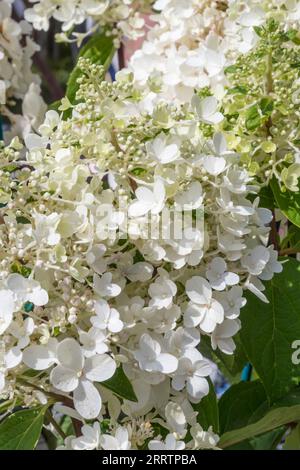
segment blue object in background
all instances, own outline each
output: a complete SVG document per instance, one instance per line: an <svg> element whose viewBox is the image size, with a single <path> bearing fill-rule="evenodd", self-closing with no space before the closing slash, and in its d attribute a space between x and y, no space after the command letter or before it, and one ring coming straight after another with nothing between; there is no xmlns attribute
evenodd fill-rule
<svg viewBox="0 0 300 470"><path fill-rule="evenodd" d="M111 77L112 81L115 81L115 77L116 73L114 66L111 64L109 68L109 73Z"/></svg>
<svg viewBox="0 0 300 470"><path fill-rule="evenodd" d="M244 368L241 375L241 380L244 381L249 381L251 380L252 370L253 369L251 364L249 362Z"/></svg>

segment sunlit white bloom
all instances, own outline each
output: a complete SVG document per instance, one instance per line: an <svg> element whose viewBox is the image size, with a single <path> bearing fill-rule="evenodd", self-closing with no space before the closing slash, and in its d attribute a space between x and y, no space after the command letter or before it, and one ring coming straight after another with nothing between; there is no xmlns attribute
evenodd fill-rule
<svg viewBox="0 0 300 470"><path fill-rule="evenodd" d="M14 294L16 301L21 304L27 301L32 303L37 306L42 306L48 303L49 298L46 289L41 288L40 283L30 278L24 278L22 275L15 273L8 275L7 282L7 286Z"/></svg>
<svg viewBox="0 0 300 470"><path fill-rule="evenodd" d="M193 438L193 448L196 449L211 449L216 448L219 440L220 439L218 435L214 433L211 426L209 428L207 431L204 431L200 424L198 423L192 426L190 431Z"/></svg>
<svg viewBox="0 0 300 470"><path fill-rule="evenodd" d="M258 246L250 250L241 259L241 264L250 274L255 275L259 275L262 273L270 259L270 251L266 248L262 246Z"/></svg>
<svg viewBox="0 0 300 470"><path fill-rule="evenodd" d="M274 273L281 273L283 269L283 268L282 264L278 261L278 252L273 249L273 246L269 246L268 249L270 255L267 263L263 270L258 276L261 280L267 281L272 279L274 275Z"/></svg>
<svg viewBox="0 0 300 470"><path fill-rule="evenodd" d="M161 345L148 334L143 334L139 341L139 348L134 353L135 359L139 362L139 366L144 370L150 372L160 372L165 374L169 374L173 372L177 369L178 363L177 358L170 354L162 352Z"/></svg>
<svg viewBox="0 0 300 470"><path fill-rule="evenodd" d="M168 434L165 439L165 441L159 440L151 440L148 445L149 450L154 451L159 450L163 451L168 450L181 450L185 449L185 445L184 441L176 440L175 436L172 434Z"/></svg>
<svg viewBox="0 0 300 470"><path fill-rule="evenodd" d="M101 434L99 422L94 422L92 426L88 425L83 425L81 429L82 436L72 439L71 444L72 449L77 450L94 450L99 447L100 439Z"/></svg>
<svg viewBox="0 0 300 470"><path fill-rule="evenodd" d="M218 100L214 97L208 97L201 100L196 94L192 100L192 104L196 111L198 115L200 120L207 124L217 124L222 121L224 117L221 113L217 111L218 107Z"/></svg>
<svg viewBox="0 0 300 470"><path fill-rule="evenodd" d="M205 378L211 374L212 370L210 364L207 360L204 360L200 352L193 348L189 348L184 352L184 356L179 359L178 363L178 367L172 380L172 385L175 390L182 390L186 385L186 389L191 398L198 401L209 392L209 384Z"/></svg>
<svg viewBox="0 0 300 470"><path fill-rule="evenodd" d="M189 303L184 315L184 324L188 327L194 327L199 325L200 329L205 333L209 333L213 332L217 324L222 323L224 316L224 311L222 305L212 297L212 290L208 282L203 278L199 276L194 276L186 282L186 293L191 301Z"/></svg>
<svg viewBox="0 0 300 470"><path fill-rule="evenodd" d="M177 288L175 283L169 279L161 276L156 279L154 283L151 284L148 291L151 298L149 305L151 307L155 307L158 309L167 308L167 309L171 307L173 299L177 291Z"/></svg>
<svg viewBox="0 0 300 470"><path fill-rule="evenodd" d="M113 333L116 333L122 330L123 326L123 322L120 320L120 316L118 311L114 308L110 308L109 304L104 300L100 299L95 302L95 308L96 316L91 316L91 323L97 328L101 330L107 330Z"/></svg>
<svg viewBox="0 0 300 470"><path fill-rule="evenodd" d="M107 450L128 450L131 448L131 444L129 440L128 430L124 427L119 426L121 427L116 428L115 435L103 434L101 435L100 442L102 449Z"/></svg>
<svg viewBox="0 0 300 470"><path fill-rule="evenodd" d="M149 156L160 163L167 164L176 160L180 157L180 152L178 146L178 144L174 141L172 144L172 140L168 140L164 133L159 135L152 142L147 143L147 151Z"/></svg>
<svg viewBox="0 0 300 470"><path fill-rule="evenodd" d="M146 187L138 187L135 192L136 200L132 202L130 206L128 211L129 217L139 217L151 212L151 214L158 214L162 209L164 204L165 198L165 190L163 182L159 179L154 183L153 190Z"/></svg>
<svg viewBox="0 0 300 470"><path fill-rule="evenodd" d="M212 288L219 291L225 290L226 286L232 286L239 283L239 276L232 272L228 272L226 263L223 258L217 257L211 261L206 272L206 276Z"/></svg>
<svg viewBox="0 0 300 470"><path fill-rule="evenodd" d="M103 274L105 271L107 266L107 262L104 257L104 255L106 251L106 247L102 244L97 244L99 245L95 245L87 252L86 259L88 264L92 267L95 272L99 274Z"/></svg>
<svg viewBox="0 0 300 470"><path fill-rule="evenodd" d="M237 319L240 313L240 309L246 304L246 298L243 297L243 289L239 286L233 286L230 290L219 292L215 294L217 300L222 304L224 311L224 317L230 319Z"/></svg>
<svg viewBox="0 0 300 470"><path fill-rule="evenodd" d="M96 354L102 354L108 352L107 337L105 333L96 327L92 327L87 331L80 331L79 336L80 341L82 346L82 350L85 356L86 357L90 357ZM91 317L91 321L92 319L94 317Z"/></svg>
<svg viewBox="0 0 300 470"><path fill-rule="evenodd" d="M95 273L93 278L94 284L94 290L96 294L97 294L101 297L115 297L119 295L122 289L119 285L113 282L112 281L112 274L108 272L105 272L101 277L96 274Z"/></svg>
<svg viewBox="0 0 300 470"><path fill-rule="evenodd" d="M236 347L233 339L232 338L239 330L241 326L239 320L230 319L226 318L222 324L218 325L212 334L211 339L211 343L214 350L218 348L226 354L233 354Z"/></svg>

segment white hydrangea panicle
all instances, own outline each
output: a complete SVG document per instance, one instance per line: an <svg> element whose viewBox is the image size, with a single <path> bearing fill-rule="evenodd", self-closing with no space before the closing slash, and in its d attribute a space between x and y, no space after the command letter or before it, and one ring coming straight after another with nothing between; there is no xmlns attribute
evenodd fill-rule
<svg viewBox="0 0 300 470"><path fill-rule="evenodd" d="M0 150L3 163L18 166L12 177L18 182L17 190L11 191L11 174L0 173L1 200L0 217L0 297L4 308L0 309L0 339L5 345L0 357L0 376L1 394L18 395L24 392L27 401L34 404L38 399L29 386L24 390L15 378L27 371L42 371L41 375L32 375L32 383L45 391L45 396L56 394L70 414L83 422L82 436L68 438L64 447L78 449L130 449L151 440L153 448L180 449L189 425L192 438L185 448L215 448L219 437L197 426L192 406L209 393L208 378L214 375L214 365L201 354L203 335L211 342L211 348L231 355L235 349L234 336L240 328L239 314L245 303L244 290L249 289L265 301L263 282L282 270L272 246L268 247L270 212L259 207L258 190L236 152L230 150L228 133L219 129L220 112L216 98L194 99L194 106L179 106L162 102L145 107L144 99L149 91L138 91L130 75L122 76L112 83L99 81L102 68L80 58L79 65L83 71L78 98L67 121L55 112L48 112L38 134L28 135L26 161L18 164L18 143ZM137 401L116 397L105 385L123 373L131 385ZM152 427L153 414L165 423L169 435L163 440ZM105 415L111 416L110 430L105 428ZM99 74L87 74L91 67ZM84 422L91 419L99 425Z"/></svg>
<svg viewBox="0 0 300 470"><path fill-rule="evenodd" d="M39 50L39 46L33 41L31 36L32 30L31 26L24 20L17 22L12 16L13 0L2 0L0 6L0 113L10 121L12 127L6 133L6 140L9 141L16 135L24 138L32 129L36 132L44 117L47 107L42 98L40 88L41 80L39 76L32 71L32 56ZM22 100L22 114L16 114L13 110L17 100Z"/></svg>

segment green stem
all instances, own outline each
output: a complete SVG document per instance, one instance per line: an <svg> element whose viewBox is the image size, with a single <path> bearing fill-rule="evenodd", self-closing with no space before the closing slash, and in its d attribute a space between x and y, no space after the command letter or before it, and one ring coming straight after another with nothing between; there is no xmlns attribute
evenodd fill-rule
<svg viewBox="0 0 300 470"><path fill-rule="evenodd" d="M65 440L67 436L63 431L59 425L53 417L50 411L48 409L45 414L46 417L53 426L54 428L61 437Z"/></svg>
<svg viewBox="0 0 300 470"><path fill-rule="evenodd" d="M42 388L30 382L23 378L19 377L17 380L19 383L32 388L41 392L50 397L60 401L64 401L65 399L65 397L51 392L46 391Z"/></svg>

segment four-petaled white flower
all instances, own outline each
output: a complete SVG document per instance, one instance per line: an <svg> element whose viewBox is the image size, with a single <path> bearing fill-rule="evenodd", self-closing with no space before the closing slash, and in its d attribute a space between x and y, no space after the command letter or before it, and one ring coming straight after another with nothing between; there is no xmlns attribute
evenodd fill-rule
<svg viewBox="0 0 300 470"><path fill-rule="evenodd" d="M218 348L224 353L229 355L234 353L236 346L232 338L239 330L241 325L240 320L236 319L228 319L227 317L221 325L217 325L215 329L212 334L211 339L212 348L215 350Z"/></svg>
<svg viewBox="0 0 300 470"><path fill-rule="evenodd" d="M48 368L54 364L58 364L51 370L50 377L50 382L56 389L66 393L73 392L73 396L74 406L80 415L87 419L92 419L97 417L101 410L102 402L99 392L92 382L104 382L114 375L116 368L116 363L108 354L97 354L85 359L82 349L76 340L72 338L66 338L56 345L52 343L48 347L44 346L31 346L25 350L23 360L30 367L36 370L43 370Z"/></svg>
<svg viewBox="0 0 300 470"><path fill-rule="evenodd" d="M221 113L217 111L218 107L218 102L216 98L212 96L205 98L201 100L197 95L194 95L192 99L192 104L199 117L201 121L207 124L217 124L221 122L225 118Z"/></svg>
<svg viewBox="0 0 300 470"><path fill-rule="evenodd" d="M101 330L107 330L113 333L117 333L121 331L123 327L123 323L120 319L119 312L115 308L111 308L107 302L102 299L100 299L95 302L95 309L96 315L91 317L90 321L95 327Z"/></svg>
<svg viewBox="0 0 300 470"><path fill-rule="evenodd" d="M13 273L8 276L7 281L7 286L14 294L15 298L18 303L31 302L37 306L42 306L47 304L49 299L47 291L45 289L41 288L40 283L30 278L26 278L21 275L17 273Z"/></svg>
<svg viewBox="0 0 300 470"><path fill-rule="evenodd" d="M184 315L184 324L188 327L192 327L199 326L202 331L206 333L212 333L217 325L223 322L224 316L224 311L222 305L217 300L212 297L212 290L210 285L207 280L199 276L194 276L186 282L186 292L191 301L189 303Z"/></svg>
<svg viewBox="0 0 300 470"><path fill-rule="evenodd" d="M172 386L175 390L180 391L186 386L186 389L191 398L197 401L209 393L209 384L205 377L209 376L212 372L212 368L209 361L205 360L199 351L193 347L185 351L183 357L180 358L178 362L178 367L172 380Z"/></svg>
<svg viewBox="0 0 300 470"><path fill-rule="evenodd" d="M168 139L166 135L162 133L158 136L151 142L147 143L146 148L147 146L147 152L150 157L151 158L163 164L167 164L179 159L180 155L180 151L178 146L175 140Z"/></svg>
<svg viewBox="0 0 300 470"><path fill-rule="evenodd" d="M103 434L100 439L100 444L103 450L128 450L131 448L131 444L129 440L128 430L124 427L119 426L116 430L114 436L106 434Z"/></svg>
<svg viewBox="0 0 300 470"><path fill-rule="evenodd" d="M149 212L154 215L159 213L163 210L166 195L164 186L163 182L159 179L157 179L154 184L152 190L144 186L140 186L135 190L136 199L130 205L128 211L128 215L133 218L138 217L144 216Z"/></svg>
<svg viewBox="0 0 300 470"><path fill-rule="evenodd" d="M175 283L169 279L165 277L159 276L155 281L155 282L150 285L148 292L151 298L149 305L150 307L154 307L158 309L167 308L167 309L171 307L173 300L173 298L176 294L177 288Z"/></svg>
<svg viewBox="0 0 300 470"><path fill-rule="evenodd" d="M176 440L175 435L170 433L166 436L165 440L166 441L154 439L156 440L151 440L148 445L149 450L155 451L159 450L163 451L170 450L181 450L185 449L185 445L184 441Z"/></svg>
<svg viewBox="0 0 300 470"><path fill-rule="evenodd" d="M134 357L138 362L141 369L150 372L160 372L166 374L170 374L176 370L178 365L178 361L176 357L170 354L162 352L162 348L158 341L154 340L151 336L147 334L143 334L139 341L139 348L134 353Z"/></svg>
<svg viewBox="0 0 300 470"><path fill-rule="evenodd" d="M238 284L239 280L239 276L235 273L227 271L227 265L223 258L215 257L210 263L206 272L206 277L209 282L211 287L216 290L221 291L225 290L226 286L232 286Z"/></svg>
<svg viewBox="0 0 300 470"><path fill-rule="evenodd" d="M108 272L106 272L100 277L99 275L95 274L94 273L93 280L93 285L95 293L99 295L101 297L114 297L118 296L121 292L121 287L116 283L112 282L112 273Z"/></svg>

